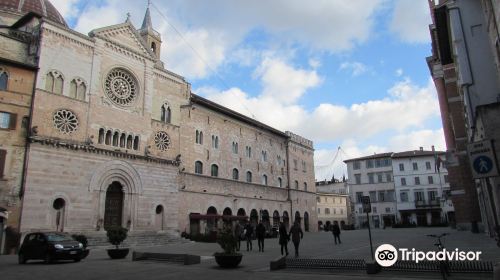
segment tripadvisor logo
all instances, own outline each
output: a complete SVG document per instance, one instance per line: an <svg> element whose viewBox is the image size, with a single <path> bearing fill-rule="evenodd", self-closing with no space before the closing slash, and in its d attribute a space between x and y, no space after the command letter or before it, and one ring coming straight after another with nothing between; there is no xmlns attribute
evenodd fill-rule
<svg viewBox="0 0 500 280"><path fill-rule="evenodd" d="M382 244L375 250L375 259L378 264L383 267L388 267L394 265L398 260L405 261L412 261L416 263L423 261L479 261L482 251L461 251L457 248L451 251L444 249L437 251L418 251L413 248L411 250L406 248L399 248L399 251L393 246L389 244Z"/></svg>

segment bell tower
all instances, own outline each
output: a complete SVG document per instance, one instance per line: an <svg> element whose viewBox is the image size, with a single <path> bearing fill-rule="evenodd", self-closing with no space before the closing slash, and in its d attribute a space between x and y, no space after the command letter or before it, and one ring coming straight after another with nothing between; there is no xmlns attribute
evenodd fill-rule
<svg viewBox="0 0 500 280"><path fill-rule="evenodd" d="M150 7L151 1L148 1L148 6L144 18L141 28L138 31L144 41L147 45L150 50L155 54L156 58L160 59L161 41L161 37L160 33L153 29L152 24L150 13Z"/></svg>

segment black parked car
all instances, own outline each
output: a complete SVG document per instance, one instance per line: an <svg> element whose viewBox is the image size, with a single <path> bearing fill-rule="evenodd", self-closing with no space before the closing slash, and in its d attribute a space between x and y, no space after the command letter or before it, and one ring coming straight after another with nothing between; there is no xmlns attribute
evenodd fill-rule
<svg viewBox="0 0 500 280"><path fill-rule="evenodd" d="M26 235L19 251L18 256L18 260L19 264L24 264L27 260L36 259L41 259L45 261L45 263L51 263L57 260L73 260L78 263L82 259L83 249L83 245L79 242L75 240L69 235L57 232L48 232L44 233L40 232L34 232Z"/></svg>

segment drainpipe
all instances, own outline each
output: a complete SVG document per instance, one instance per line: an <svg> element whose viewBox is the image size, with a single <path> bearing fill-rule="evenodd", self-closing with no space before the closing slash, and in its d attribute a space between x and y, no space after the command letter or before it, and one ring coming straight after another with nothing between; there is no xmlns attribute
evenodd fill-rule
<svg viewBox="0 0 500 280"><path fill-rule="evenodd" d="M291 190L290 183L291 178L290 177L290 157L289 153L290 145L290 137L288 136L286 144L286 149L287 167L287 200L290 204L290 208L289 221L290 222L291 217L293 209L292 202L290 194Z"/></svg>

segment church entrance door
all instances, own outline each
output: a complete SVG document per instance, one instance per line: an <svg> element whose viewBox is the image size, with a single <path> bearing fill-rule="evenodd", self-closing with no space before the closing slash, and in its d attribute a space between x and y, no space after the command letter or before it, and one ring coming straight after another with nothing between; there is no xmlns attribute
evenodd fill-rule
<svg viewBox="0 0 500 280"><path fill-rule="evenodd" d="M105 208L104 221L104 229L108 229L115 226L122 226L123 203L124 197L121 183L115 181L109 186L106 192Z"/></svg>

